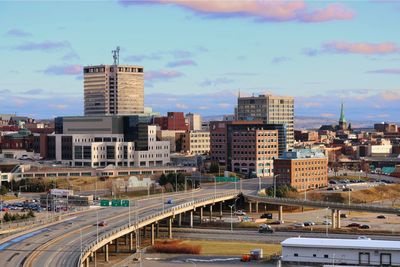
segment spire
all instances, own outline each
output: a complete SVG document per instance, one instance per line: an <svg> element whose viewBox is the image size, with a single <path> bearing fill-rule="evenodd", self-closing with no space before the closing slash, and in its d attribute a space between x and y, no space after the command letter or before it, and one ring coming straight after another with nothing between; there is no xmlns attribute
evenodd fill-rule
<svg viewBox="0 0 400 267"><path fill-rule="evenodd" d="M344 109L343 100L341 103L341 110L339 122L344 122L345 124L346 120L344 113Z"/></svg>

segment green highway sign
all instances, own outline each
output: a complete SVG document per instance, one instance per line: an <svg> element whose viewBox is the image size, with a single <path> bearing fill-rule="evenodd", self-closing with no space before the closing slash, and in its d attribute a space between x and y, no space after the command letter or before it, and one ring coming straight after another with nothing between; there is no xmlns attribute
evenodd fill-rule
<svg viewBox="0 0 400 267"><path fill-rule="evenodd" d="M128 207L130 205L130 201L128 200L123 200L122 199L121 204L123 207Z"/></svg>
<svg viewBox="0 0 400 267"><path fill-rule="evenodd" d="M110 201L108 200L100 200L100 206L109 206L110 205Z"/></svg>
<svg viewBox="0 0 400 267"><path fill-rule="evenodd" d="M111 203L112 206L115 207L120 207L121 205L121 200L119 199L113 199Z"/></svg>

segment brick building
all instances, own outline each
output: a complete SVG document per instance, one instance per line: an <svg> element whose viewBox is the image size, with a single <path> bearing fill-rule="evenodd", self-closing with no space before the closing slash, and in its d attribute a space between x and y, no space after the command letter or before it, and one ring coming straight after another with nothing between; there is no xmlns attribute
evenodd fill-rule
<svg viewBox="0 0 400 267"><path fill-rule="evenodd" d="M328 159L322 151L305 149L298 150L289 152L285 152L283 157L274 160L274 173L276 176L276 185L289 185L300 191L304 191L310 189L324 187L328 185Z"/></svg>
<svg viewBox="0 0 400 267"><path fill-rule="evenodd" d="M210 123L210 143L211 147L210 151L211 159L225 165L227 170L244 173L249 176L257 175L258 176L270 176L273 172L273 159L278 157L281 149L287 146L285 142L286 134L284 125L276 124L267 124L260 121L214 121Z"/></svg>
<svg viewBox="0 0 400 267"><path fill-rule="evenodd" d="M188 124L186 123L184 113L182 112L169 112L168 111L167 116L159 117L154 118L154 124L159 125L161 130L182 130L186 131L189 130Z"/></svg>

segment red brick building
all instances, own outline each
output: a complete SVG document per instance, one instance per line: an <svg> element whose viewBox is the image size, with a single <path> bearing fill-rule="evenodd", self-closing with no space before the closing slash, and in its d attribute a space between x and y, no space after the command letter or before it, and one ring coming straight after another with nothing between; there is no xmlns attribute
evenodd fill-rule
<svg viewBox="0 0 400 267"><path fill-rule="evenodd" d="M182 112L169 112L168 111L167 116L159 117L154 118L154 124L159 125L162 131L163 130L182 130L186 131L190 129L188 125L185 121L184 113Z"/></svg>

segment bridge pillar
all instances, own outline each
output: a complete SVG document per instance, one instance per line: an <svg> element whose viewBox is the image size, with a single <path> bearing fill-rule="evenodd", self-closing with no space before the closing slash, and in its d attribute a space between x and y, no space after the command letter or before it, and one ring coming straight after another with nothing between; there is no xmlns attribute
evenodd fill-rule
<svg viewBox="0 0 400 267"><path fill-rule="evenodd" d="M254 203L256 204L256 213L260 212L259 211L259 202Z"/></svg>
<svg viewBox="0 0 400 267"><path fill-rule="evenodd" d="M200 207L200 225L203 221L203 207Z"/></svg>
<svg viewBox="0 0 400 267"><path fill-rule="evenodd" d="M128 245L128 235L125 235L124 245Z"/></svg>
<svg viewBox="0 0 400 267"><path fill-rule="evenodd" d="M109 262L109 245L107 244L103 247L105 248L104 252L105 262Z"/></svg>
<svg viewBox="0 0 400 267"><path fill-rule="evenodd" d="M146 226L144 226L142 232L143 230L143 237L145 240L146 236Z"/></svg>
<svg viewBox="0 0 400 267"><path fill-rule="evenodd" d="M249 213L252 213L252 202L250 202L248 203L249 207Z"/></svg>
<svg viewBox="0 0 400 267"><path fill-rule="evenodd" d="M213 209L213 205L210 205L210 215L209 213L210 223L212 220L212 215Z"/></svg>
<svg viewBox="0 0 400 267"><path fill-rule="evenodd" d="M181 227L182 225L182 214L181 212L178 216L178 226Z"/></svg>
<svg viewBox="0 0 400 267"><path fill-rule="evenodd" d="M159 224L157 221L156 226L156 238L159 238Z"/></svg>
<svg viewBox="0 0 400 267"><path fill-rule="evenodd" d="M283 220L283 207L281 204L278 208L278 221L282 222Z"/></svg>
<svg viewBox="0 0 400 267"><path fill-rule="evenodd" d="M172 239L172 218L168 218L168 238L171 239Z"/></svg>
<svg viewBox="0 0 400 267"><path fill-rule="evenodd" d="M193 228L193 211L190 211L190 228Z"/></svg>
<svg viewBox="0 0 400 267"><path fill-rule="evenodd" d="M341 220L340 215L341 211L340 210L336 210L336 228L339 229L341 228Z"/></svg>
<svg viewBox="0 0 400 267"><path fill-rule="evenodd" d="M135 248L136 252L138 252L140 247L140 229L137 229L135 232Z"/></svg>
<svg viewBox="0 0 400 267"><path fill-rule="evenodd" d="M118 239L119 238L115 239L115 245L114 243L115 247L115 252L118 253L119 251L118 243Z"/></svg>
<svg viewBox="0 0 400 267"><path fill-rule="evenodd" d="M153 246L155 242L155 237L154 224L151 224L151 245Z"/></svg>
<svg viewBox="0 0 400 267"><path fill-rule="evenodd" d="M90 266L90 259L88 256L85 261L85 266L88 267Z"/></svg>
<svg viewBox="0 0 400 267"><path fill-rule="evenodd" d="M130 252L133 251L133 233L131 233L133 232L129 233L129 250Z"/></svg>
<svg viewBox="0 0 400 267"><path fill-rule="evenodd" d="M220 217L224 216L223 215L223 204L224 203L220 202Z"/></svg>
<svg viewBox="0 0 400 267"><path fill-rule="evenodd" d="M335 217L336 213L336 211L337 210L333 209L331 211L331 221L332 223L331 228L334 229L336 228L336 215Z"/></svg>

